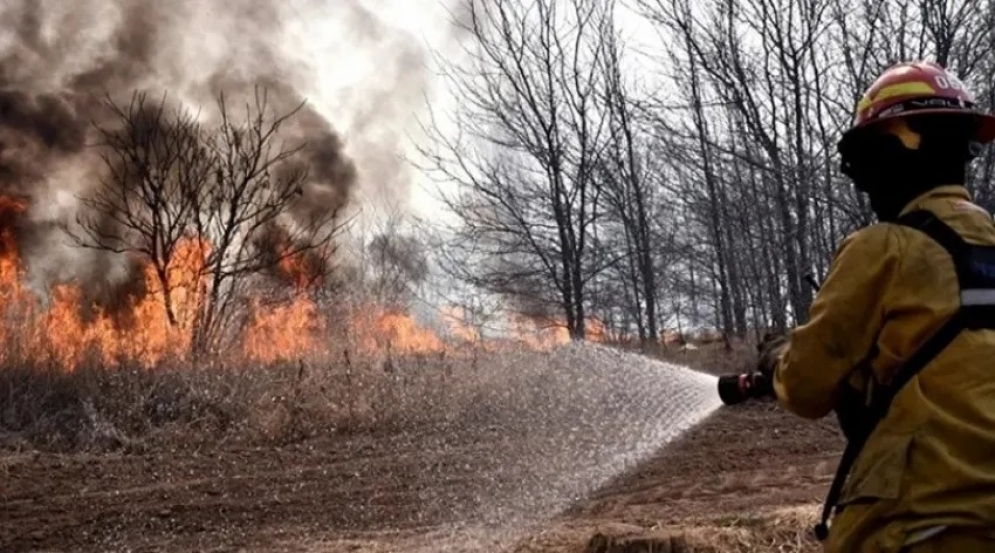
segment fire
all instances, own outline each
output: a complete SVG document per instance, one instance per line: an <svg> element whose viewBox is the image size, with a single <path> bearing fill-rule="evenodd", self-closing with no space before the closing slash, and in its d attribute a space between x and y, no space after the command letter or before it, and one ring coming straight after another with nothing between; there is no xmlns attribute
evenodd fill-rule
<svg viewBox="0 0 995 553"><path fill-rule="evenodd" d="M554 319L547 321L517 315L513 320L514 335L529 348L541 350L547 350L570 343L571 339L567 324L564 320ZM610 341L609 333L604 323L594 317L585 318L585 340L593 342L604 343Z"/></svg>
<svg viewBox="0 0 995 553"><path fill-rule="evenodd" d="M451 307L443 310L442 317L448 327L449 333L458 341L473 344L478 344L481 340L481 336L480 331L472 326L469 322L470 318L467 312L461 307Z"/></svg>
<svg viewBox="0 0 995 553"><path fill-rule="evenodd" d="M206 259L210 252L210 246L204 242L194 239L179 240L172 258L166 269L166 283L162 282L151 265L145 267L144 276L147 293L133 304L132 310L134 321L129 334L133 341L119 350L126 358L140 359L146 365L155 364L167 356L182 357L191 349L194 329L202 312L207 294L207 276L205 270ZM106 344L105 350L114 348L114 344Z"/></svg>
<svg viewBox="0 0 995 553"><path fill-rule="evenodd" d="M586 321L586 328L585 326L587 340L600 343L604 343L609 341L612 339L609 331L604 323L597 319L593 318L588 318Z"/></svg>
<svg viewBox="0 0 995 553"><path fill-rule="evenodd" d="M82 300L81 290L73 284L60 284L52 288L49 308L32 319L27 344L32 357L52 362L71 370L91 356L106 364L114 365L123 360L133 360L149 367L171 356L180 357L189 352L195 323L206 294L206 283L202 266L209 248L193 239L178 242L173 259L166 267L166 286L162 283L152 266L146 266L143 275L147 292L143 297L132 299L127 315L114 318L95 308L93 317L85 320L81 314ZM38 311L38 302L22 294L18 302L33 312ZM17 289L18 283L4 280L3 287ZM4 256L5 261L17 264L16 256Z"/></svg>
<svg viewBox="0 0 995 553"><path fill-rule="evenodd" d="M290 283L296 291L301 292L323 285L324 277L322 266L325 259L329 256L328 252L317 249L290 253L288 244L284 249L276 266L282 278Z"/></svg>
<svg viewBox="0 0 995 553"><path fill-rule="evenodd" d="M317 310L316 304L302 295L297 295L290 304L265 307L259 299L253 299L251 322L243 341L243 349L250 359L266 363L292 360L319 349L318 337L326 327Z"/></svg>
<svg viewBox="0 0 995 553"><path fill-rule="evenodd" d="M356 336L359 349L365 353L388 352L395 354L420 354L438 352L445 350L445 345L441 339L434 331L423 326L408 314L396 311L370 309L356 313L351 322L352 331Z"/></svg>
<svg viewBox="0 0 995 553"><path fill-rule="evenodd" d="M90 359L114 366L127 359L150 367L170 356L181 357L189 352L194 328L206 296L205 259L210 250L208 245L193 239L182 240L177 244L170 263L165 267L165 285L151 264L144 268L143 275L146 294L131 299L126 314L111 316L95 306L86 317L82 291L76 284L64 283L53 286L45 302L23 284L25 275L14 230L17 218L26 211L26 204L11 198L0 197L0 315L4 323L0 328L3 350L0 356L7 360L31 360L49 363L71 370Z"/></svg>
<svg viewBox="0 0 995 553"><path fill-rule="evenodd" d="M37 361L73 370L90 361L112 367L131 362L150 368L172 359L184 360L192 353L194 337L210 297L206 261L212 245L190 237L178 242L163 277L150 262L142 268L143 292L126 300L124 308L108 314L98 306L86 306L82 289L73 282L54 285L44 298L28 288L17 242L16 222L27 210L24 202L0 196L0 321L0 361ZM341 308L333 315L315 301L314 286L319 283L314 261L301 256L287 256L279 260L278 270L289 294L282 299L260 295L248 298L245 329L234 339L237 349L226 356L267 363L325 356L348 347L367 355L405 355L463 351L466 344L490 349L501 342L537 349L548 349L571 341L565 325L554 322L548 326L526 317L513 317L511 328L503 340L484 340L462 310L450 309L440 317L449 332L447 340L403 310L382 308L372 303ZM605 340L607 335L604 325L592 319L587 326L590 340Z"/></svg>
<svg viewBox="0 0 995 553"><path fill-rule="evenodd" d="M23 318L23 314L16 312L18 308L24 306L24 301L27 297L26 292L21 282L22 276L19 260L19 253L13 227L14 222L25 210L25 204L14 199L0 196L0 312L3 316L5 321L18 321ZM6 325L0 325L0 338L5 343L12 343L12 337L8 335Z"/></svg>
<svg viewBox="0 0 995 553"><path fill-rule="evenodd" d="M540 321L534 318L522 316L512 316L512 333L515 338L530 348L540 350L548 350L570 342L570 338L567 325L557 321Z"/></svg>

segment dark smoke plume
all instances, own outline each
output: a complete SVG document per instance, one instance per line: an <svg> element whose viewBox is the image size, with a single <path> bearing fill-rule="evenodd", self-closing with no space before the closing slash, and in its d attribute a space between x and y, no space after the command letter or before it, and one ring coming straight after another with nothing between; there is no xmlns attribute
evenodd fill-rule
<svg viewBox="0 0 995 553"><path fill-rule="evenodd" d="M36 285L72 279L85 286L84 293L106 305L135 283L135 267L101 253L69 248L54 221L72 219L78 206L73 200L95 182L100 164L93 150L94 126L111 122L103 98L126 104L135 91L147 91L152 98L167 92L171 100L202 110L206 126L221 92L234 107L244 105L259 86L267 89L271 108L280 112L302 103L306 96L299 91L308 84L308 72L278 47L285 37L286 15L311 4L305 2L250 0L176 0L169 2L150 0L5 0L0 7L0 196L26 198L27 210L16 224L18 247ZM287 128L286 140L305 140L309 179L306 197L312 199L298 210L301 217L315 210L340 210L351 201L358 170L344 150L344 142L332 123L307 104Z"/></svg>

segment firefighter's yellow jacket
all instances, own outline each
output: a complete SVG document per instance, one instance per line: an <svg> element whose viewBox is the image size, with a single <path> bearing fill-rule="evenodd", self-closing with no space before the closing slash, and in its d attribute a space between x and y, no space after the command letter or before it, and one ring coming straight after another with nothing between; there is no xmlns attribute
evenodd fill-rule
<svg viewBox="0 0 995 553"><path fill-rule="evenodd" d="M869 438L842 492L843 512L833 520L826 552L896 552L905 544L946 525L995 529L995 330L963 331L950 345L896 396L889 413ZM918 230L881 222L859 230L845 239L810 310L810 322L794 329L774 371L774 388L780 402L789 410L805 418L822 418L832 410L841 386L846 383L866 393L868 382L889 382L896 369L955 312L959 304L958 282L951 258L943 248ZM933 212L970 243L995 245L995 225L990 215L973 203L964 186L943 186L918 197L902 213L921 208Z"/></svg>

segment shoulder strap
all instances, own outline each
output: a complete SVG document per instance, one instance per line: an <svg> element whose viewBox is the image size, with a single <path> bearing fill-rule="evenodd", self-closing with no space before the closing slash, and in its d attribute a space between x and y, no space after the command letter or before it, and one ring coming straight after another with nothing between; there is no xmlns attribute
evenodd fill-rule
<svg viewBox="0 0 995 553"><path fill-rule="evenodd" d="M896 373L891 383L882 389L877 389L866 414L866 423L860 432L850 438L842 456L823 507L821 519L814 529L816 536L821 542L828 537L829 529L828 523L833 510L839 502L843 486L867 439L880 421L886 416L892 402L897 393L950 344L966 326L964 312L962 308L952 317L925 343L916 351ZM944 248L953 257L959 280L963 272L964 261L971 247L952 229L934 214L925 210L912 212L898 219L895 223L917 229L926 234Z"/></svg>
<svg viewBox="0 0 995 553"><path fill-rule="evenodd" d="M940 245L951 255L955 264L960 290L960 309L964 326L971 329L995 329L995 246L968 244L952 229L935 215L927 211L915 211L901 218L896 222L923 232Z"/></svg>
<svg viewBox="0 0 995 553"><path fill-rule="evenodd" d="M953 257L959 274L960 270L959 261L968 250L969 246L959 234L932 212L925 210L915 210L895 220L896 224L915 229L924 233L940 245Z"/></svg>

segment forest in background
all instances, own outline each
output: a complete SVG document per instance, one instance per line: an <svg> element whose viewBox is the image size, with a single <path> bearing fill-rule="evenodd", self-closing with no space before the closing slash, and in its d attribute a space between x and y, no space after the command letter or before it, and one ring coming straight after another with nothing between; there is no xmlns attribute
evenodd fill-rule
<svg viewBox="0 0 995 553"><path fill-rule="evenodd" d="M422 150L425 170L441 182L460 184L443 198L454 219L433 249L443 273L472 289L500 299L528 317L566 326L572 338L582 339L593 332L645 343L667 330L715 329L732 338L803 323L814 292L807 280L824 276L842 237L874 220L868 205L840 172L836 143L851 121L859 96L885 68L899 61L928 60L941 64L964 81L986 112L995 104L995 3L969 0L632 0L470 0L456 19L465 42L462 60L443 60L443 75L459 104L449 132L438 114L426 124L432 139ZM989 149L973 164L968 186L981 206L994 209L993 154ZM659 35L657 45L647 49L622 33L618 13L634 9ZM460 305L470 320L485 320L490 303L476 298Z"/></svg>

